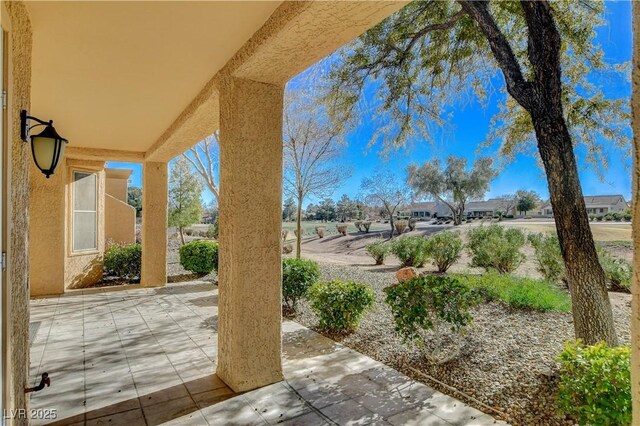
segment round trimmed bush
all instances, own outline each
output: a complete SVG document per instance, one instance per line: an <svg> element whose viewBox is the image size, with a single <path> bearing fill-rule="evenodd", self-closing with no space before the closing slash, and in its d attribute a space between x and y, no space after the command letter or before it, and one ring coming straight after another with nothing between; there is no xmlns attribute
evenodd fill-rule
<svg viewBox="0 0 640 426"><path fill-rule="evenodd" d="M319 279L320 275L317 263L309 260L289 258L283 260L283 268L282 283L283 299L285 306L295 312L298 301L306 297L308 289Z"/></svg>
<svg viewBox="0 0 640 426"><path fill-rule="evenodd" d="M139 279L141 268L141 259L142 255L141 248L141 244L135 243L126 245L115 244L110 246L105 252L104 257L104 268L107 274L118 277L122 279Z"/></svg>
<svg viewBox="0 0 640 426"><path fill-rule="evenodd" d="M318 317L321 328L334 332L353 331L358 326L363 315L374 303L376 298L374 292L367 286L363 284L350 281L345 282L336 280L334 281L316 283L308 290L308 296L311 308Z"/></svg>
<svg viewBox="0 0 640 426"><path fill-rule="evenodd" d="M420 236L406 236L398 239L391 244L391 251L401 262L403 267L404 266L422 267L427 259L427 240Z"/></svg>
<svg viewBox="0 0 640 426"><path fill-rule="evenodd" d="M218 245L216 242L208 240L196 240L185 244L179 250L180 263L183 268L189 271L200 274L207 274L218 268Z"/></svg>

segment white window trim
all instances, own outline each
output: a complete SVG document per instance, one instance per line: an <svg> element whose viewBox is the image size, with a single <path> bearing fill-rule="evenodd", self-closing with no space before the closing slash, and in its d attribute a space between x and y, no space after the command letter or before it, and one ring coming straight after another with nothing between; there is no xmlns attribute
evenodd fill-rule
<svg viewBox="0 0 640 426"><path fill-rule="evenodd" d="M71 224L70 229L70 255L83 255L99 253L98 234L99 231L98 226L98 214L99 204L98 200L99 180L99 173L93 170L86 170L73 168L71 171L71 179L70 220ZM95 213L95 248L93 248L78 250L74 249L74 228L75 212L84 213ZM75 173L90 174L95 175L95 200L96 210L75 210Z"/></svg>

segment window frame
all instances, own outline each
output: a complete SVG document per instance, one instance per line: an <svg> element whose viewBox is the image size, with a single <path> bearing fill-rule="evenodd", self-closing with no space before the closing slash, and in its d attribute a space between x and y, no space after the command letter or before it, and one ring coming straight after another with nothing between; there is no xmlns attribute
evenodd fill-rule
<svg viewBox="0 0 640 426"><path fill-rule="evenodd" d="M99 247L99 172L95 170L76 168L70 168L70 195L69 199L70 207L69 209L70 213L69 218L70 222L69 231L69 256L77 256L98 254L100 252ZM76 196L75 185L76 182L75 177L76 173L80 173L95 176L95 229L95 247L93 248L77 250L74 247L75 223L75 194ZM79 212L92 212L94 211L89 211L79 210Z"/></svg>

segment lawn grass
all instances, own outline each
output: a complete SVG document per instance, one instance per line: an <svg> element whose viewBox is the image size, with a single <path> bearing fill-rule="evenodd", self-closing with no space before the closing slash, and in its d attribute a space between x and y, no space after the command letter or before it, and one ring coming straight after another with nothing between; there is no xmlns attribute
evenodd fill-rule
<svg viewBox="0 0 640 426"><path fill-rule="evenodd" d="M460 274L456 275L459 279L486 301L498 300L516 309L526 309L540 311L548 311L567 312L572 308L569 293L548 281L515 276L507 274L500 274L491 272L480 275L470 275Z"/></svg>

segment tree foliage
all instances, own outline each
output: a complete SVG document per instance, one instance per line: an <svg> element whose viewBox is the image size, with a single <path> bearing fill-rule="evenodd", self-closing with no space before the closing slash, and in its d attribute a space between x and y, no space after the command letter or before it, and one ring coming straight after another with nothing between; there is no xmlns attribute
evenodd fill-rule
<svg viewBox="0 0 640 426"><path fill-rule="evenodd" d="M285 193L295 199L297 203L297 235L301 235L302 204L308 196L323 197L331 194L336 187L350 175L350 170L338 164L346 143L342 137L343 126L332 122L327 115L325 107L309 94L300 92L290 92L285 102L285 109L283 129L284 145L284 171L283 180ZM297 238L296 255L299 259L301 252L301 238Z"/></svg>
<svg viewBox="0 0 640 426"><path fill-rule="evenodd" d="M520 190L515 193L516 199L516 209L520 212L524 212L525 214L529 211L534 209L541 201L540 197L535 191Z"/></svg>
<svg viewBox="0 0 640 426"><path fill-rule="evenodd" d="M189 162L183 157L179 157L172 165L170 174L168 191L169 195L169 226L174 226L178 228L181 238L182 243L184 244L184 229L200 221L202 213L201 195L203 188L203 184L193 171Z"/></svg>
<svg viewBox="0 0 640 426"><path fill-rule="evenodd" d="M486 36L465 7L465 2L431 0L411 3L358 38L340 52L341 57L330 73L331 92L327 97L334 119L353 122L361 115L373 110L375 116L390 124L380 127L371 142L383 141L386 148L403 146L415 136L429 141L434 137L433 127L446 125L449 107L476 101L485 106L493 98L500 100L499 111L492 119L491 128L484 146L498 144L503 157L512 160L517 153L537 154L533 124L528 112L511 96L497 78L502 64L494 55ZM563 0L549 3L563 42L561 53L563 102L566 121L575 143L584 147L585 159L600 173L607 164L606 149L615 146L630 154L630 106L627 98L612 99L604 94L601 86L592 81L599 79L624 81L628 64L611 64L606 62L603 50L595 40L597 27L604 24L604 2ZM488 8L490 15L510 45L515 60L522 70L523 78L531 78L533 73L527 50L527 23L518 1L491 1ZM375 88L375 99L360 100L364 87L370 83Z"/></svg>
<svg viewBox="0 0 640 426"><path fill-rule="evenodd" d="M142 205L142 187L130 186L127 191L127 203L135 208L137 217L141 217Z"/></svg>
<svg viewBox="0 0 640 426"><path fill-rule="evenodd" d="M391 236L393 236L394 230L394 217L400 209L408 203L410 199L409 192L391 171L379 171L372 177L363 179L361 185L361 191L366 202L370 205L380 207L389 218L391 231Z"/></svg>
<svg viewBox="0 0 640 426"><path fill-rule="evenodd" d="M337 202L336 207L336 213L338 220L345 221L354 218L358 218L360 209L359 211L358 205L356 201L351 199L347 194L343 194L339 201Z"/></svg>
<svg viewBox="0 0 640 426"><path fill-rule="evenodd" d="M444 169L439 159L435 159L425 163L421 166L411 165L408 170L408 183L413 188L417 195L425 195L439 201L448 206L451 211L456 225L460 224L464 215L466 202L475 198L482 198L489 187L489 183L496 176L496 172L493 168L493 162L492 158L482 157L476 160L471 169L467 171L467 160L461 157L448 156Z"/></svg>

